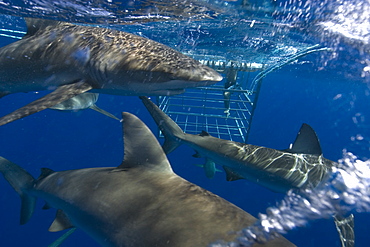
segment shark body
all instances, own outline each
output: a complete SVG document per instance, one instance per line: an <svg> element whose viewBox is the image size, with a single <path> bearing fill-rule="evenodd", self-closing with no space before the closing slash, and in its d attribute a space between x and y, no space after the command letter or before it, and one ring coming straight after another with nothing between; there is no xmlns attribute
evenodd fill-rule
<svg viewBox="0 0 370 247"><path fill-rule="evenodd" d="M40 177L36 180L22 168L4 158L0 158L0 172L19 194L22 200L21 215L21 224L26 223L32 215L37 197L44 199L48 206L58 209L57 215L49 230L56 231L74 227L84 230L103 246L138 247L164 246L181 247L207 246L211 243L219 240L230 241L235 239L237 231L254 223L256 219L251 215L223 199L185 180L174 173L159 143L146 125L133 115L128 113L123 113L124 145L124 159L121 165L117 167L92 168L57 172L44 168ZM284 238L280 237L265 244L257 244L252 246L290 247L295 245Z"/></svg>
<svg viewBox="0 0 370 247"><path fill-rule="evenodd" d="M231 181L239 179L246 179L262 185L273 191L284 193L291 189L299 189L311 186L316 186L327 174L336 163L323 157L319 143L316 135L312 128L307 124L303 124L292 147L285 150L279 150L253 145L236 142L213 137L204 131L200 135L185 134L175 122L146 97L140 97L146 107L165 137L165 142L163 146L164 151L168 154L181 144L187 145L196 151L196 157L204 157L206 160L204 167L207 177L212 178L215 173L215 164L222 165L227 174L227 180Z"/></svg>
<svg viewBox="0 0 370 247"><path fill-rule="evenodd" d="M27 34L20 40L0 48L0 96L21 92L48 90L55 90L54 92L22 108L8 116L0 118L0 126L7 123L55 105L74 96L92 89L99 93L123 95L169 95L183 93L185 88L209 85L221 80L222 78L217 72L187 56L155 41L132 34L111 29L88 26L82 26L64 22L35 19L26 19L27 29Z"/></svg>

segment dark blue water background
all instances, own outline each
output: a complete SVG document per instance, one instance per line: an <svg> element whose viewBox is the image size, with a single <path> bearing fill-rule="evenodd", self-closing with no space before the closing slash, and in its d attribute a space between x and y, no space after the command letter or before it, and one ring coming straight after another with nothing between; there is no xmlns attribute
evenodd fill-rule
<svg viewBox="0 0 370 247"><path fill-rule="evenodd" d="M258 103L247 143L285 150L294 139L302 123L309 123L315 130L320 140L325 157L335 161L341 158L343 150L349 150L362 159L369 159L369 99L369 89L365 79L358 76L356 65L351 65L350 59L354 64L359 57L340 56L326 64L322 62L320 54L314 54L305 58L308 63L287 65L282 69L268 75L263 81ZM20 165L37 177L41 167L47 167L57 171L90 167L117 166L121 163L123 156L122 128L120 123L91 110L76 112L61 112L50 110L45 110L41 112L1 127L0 132L0 155ZM214 179L207 179L204 175L203 170L192 164L199 164L200 160L192 157L193 151L186 146L182 146L168 156L176 173L192 182L217 194L256 216L260 212L264 213L267 207L275 205L283 196L244 180L225 182L225 173L218 173ZM33 247L46 246L55 240L62 233L50 233L46 231L54 218L55 210L40 210L44 203L40 199L36 211L29 223L23 226L19 225L20 200L15 192L4 180L0 178L0 246L24 246ZM305 228L298 228L285 236L298 246L340 246L340 242L332 219L313 221ZM137 97L101 95L97 105L119 117L122 110L137 114L156 134L156 126ZM22 93L10 95L0 100L0 115L4 115L15 109L28 103L44 93L39 94L31 93ZM201 43L202 36L208 33L194 32L189 29L179 33L173 33L176 45L168 41L168 45L182 48L186 45L207 48L207 42ZM356 246L368 246L370 214L356 214ZM62 246L98 246L92 239L79 229ZM146 27L151 24L143 24L144 35L165 43L156 29ZM237 37L233 42L229 40L229 47L233 48L233 54L244 58L245 54L237 54L238 48L244 44ZM351 44L342 41L340 45L344 50L358 52ZM263 51L267 54L273 45L265 43L265 48L259 44L259 52ZM302 34L293 38L302 43L307 42ZM14 40L4 38L0 40L2 46ZM354 68L352 74L347 70L349 65ZM196 42L183 42L185 37ZM220 35L233 36L228 32ZM321 39L324 44L327 40Z"/></svg>

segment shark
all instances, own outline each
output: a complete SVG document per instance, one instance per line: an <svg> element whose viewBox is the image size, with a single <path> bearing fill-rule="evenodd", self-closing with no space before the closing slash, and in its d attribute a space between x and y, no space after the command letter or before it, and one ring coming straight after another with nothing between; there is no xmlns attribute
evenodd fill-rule
<svg viewBox="0 0 370 247"><path fill-rule="evenodd" d="M132 114L126 112L122 113L123 125L124 159L118 167L101 167L70 170L57 172L43 167L40 177L36 179L25 170L14 163L2 157L0 159L0 172L21 197L21 212L20 223L24 224L29 221L35 209L36 198L41 198L45 200L48 207L57 208L56 217L48 231L58 231L70 228L78 228L84 230L102 246L133 247L165 246L180 247L208 246L214 242L234 240L237 230L252 224L257 220L253 216L218 196L182 178L174 173L168 160L161 146L152 132L139 118ZM252 246L283 247L296 246L281 236L265 244L257 244Z"/></svg>
<svg viewBox="0 0 370 247"><path fill-rule="evenodd" d="M116 120L120 121L122 121L112 114L102 109L95 104L97 102L99 95L98 93L94 93L86 92L75 96L69 99L50 107L50 109L62 111L77 111L87 109L91 109Z"/></svg>
<svg viewBox="0 0 370 247"><path fill-rule="evenodd" d="M323 157L321 147L317 136L312 127L303 123L294 141L287 150L279 150L217 138L204 131L197 135L187 134L167 115L155 104L148 97L139 96L143 103L163 134L165 138L163 149L166 154L170 153L180 145L184 144L190 147L196 151L194 157L201 158L205 158L205 164L203 166L205 173L208 178L213 178L216 171L216 164L221 165L225 171L227 181L234 181L240 179L245 179L254 182L275 192L281 193L285 193L290 190L302 190L308 188L314 188L329 175L331 168L340 164ZM346 217L337 214L334 218L340 237L343 247L354 247L354 219L353 215Z"/></svg>
<svg viewBox="0 0 370 247"><path fill-rule="evenodd" d="M196 151L195 157L203 157L206 161L203 167L208 178L212 178L216 173L215 164L221 165L225 170L228 182L240 179L246 179L252 181L270 189L275 192L285 193L291 189L303 189L311 186L314 187L323 180L330 170L336 163L323 157L319 143L316 135L312 128L307 124L303 124L298 134L294 143L287 150L278 150L265 147L231 141L214 137L204 131L197 135L188 134L184 133L180 127L154 103L148 97L142 96L140 98L166 139L163 145L164 152L168 154L177 148L179 145L184 144L192 148Z"/></svg>
<svg viewBox="0 0 370 247"><path fill-rule="evenodd" d="M171 95L183 93L186 88L210 85L222 80L222 76L214 70L183 54L165 45L143 37L122 31L88 25L78 25L66 22L38 19L26 18L27 32L22 39L0 48L0 97L13 93L49 90L53 90L49 94L7 115L0 118L0 126L50 107L84 92L89 91L100 93L120 95Z"/></svg>

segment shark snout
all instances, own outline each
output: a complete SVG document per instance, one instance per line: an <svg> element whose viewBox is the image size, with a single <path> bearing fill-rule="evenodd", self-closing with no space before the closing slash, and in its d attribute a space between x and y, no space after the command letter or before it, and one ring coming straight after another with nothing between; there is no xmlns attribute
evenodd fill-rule
<svg viewBox="0 0 370 247"><path fill-rule="evenodd" d="M202 65L202 66L195 68L189 70L189 68L182 68L174 72L173 71L172 77L178 79L180 79L193 82L199 82L199 85L209 85L214 84L217 82L221 81L223 78L219 73L212 69L206 66Z"/></svg>
<svg viewBox="0 0 370 247"><path fill-rule="evenodd" d="M222 80L223 78L219 73L214 70L210 68L205 66L205 67L199 70L194 70L192 75L191 76L190 80L199 81L206 81L217 82Z"/></svg>

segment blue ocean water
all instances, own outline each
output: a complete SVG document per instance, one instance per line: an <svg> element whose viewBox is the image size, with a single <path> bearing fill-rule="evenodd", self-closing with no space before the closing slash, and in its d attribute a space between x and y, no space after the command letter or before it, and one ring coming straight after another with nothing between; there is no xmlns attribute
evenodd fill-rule
<svg viewBox="0 0 370 247"><path fill-rule="evenodd" d="M177 19L175 14L168 14L155 22L148 20L128 26L112 26L151 38L185 52L194 51L205 55L214 54L233 59L275 62L292 48L297 49L318 43L333 49L331 54L313 54L268 75L263 81L249 136L248 143L278 149L285 149L292 143L302 123L309 123L317 132L325 158L336 161L342 157L344 149L350 151L363 160L369 159L370 144L369 101L369 53L368 33L361 31L359 37L342 32L323 28L318 23L332 23L348 27L348 23L329 16L338 14L337 6L346 6L347 1L336 1L325 8L313 1L277 1L281 9L281 15L275 15L268 9L276 5L262 6L240 10L234 2L225 3L196 1L201 6L215 6L216 10L201 12L216 19L189 20L183 14ZM81 168L119 165L123 157L122 128L120 123L91 110L75 112L63 112L46 110L0 127L0 155L20 165L37 178L41 167L47 167L57 171ZM275 193L245 180L226 182L224 173L217 173L215 178L207 180L201 168L191 165L200 163L198 159L192 157L194 151L184 145L168 156L175 172L190 181L217 194L256 216L282 199L284 195ZM23 226L19 226L20 199L4 180L0 179L0 246L47 246L62 234L46 231L54 218L55 210L40 210L44 203L39 200L37 209L30 222ZM40 1L30 2L8 2L0 1L0 13L18 17L3 16L1 22L7 29L26 30L21 17L29 16L83 22L111 25L114 19L110 13L115 13L117 21L125 19L117 17L120 12L104 1L99 1L99 8L109 12L92 13L89 3L83 12L79 1L65 9L59 1L53 6ZM285 236L298 246L341 246L334 223L330 218L311 222L304 228L297 228ZM123 110L136 114L156 133L156 126L137 97L105 95L100 94L98 106L118 116ZM34 93L11 94L0 100L0 116L4 115L40 97L46 92ZM356 246L367 246L370 239L368 235L370 215L365 213L355 213ZM91 238L78 229L62 246L98 246ZM213 17L221 9L232 10L234 4L237 13L223 17ZM354 7L346 18L359 23L367 22L354 17L354 11L361 11ZM353 1L353 6L362 5L362 11L368 11L369 5L368 1ZM305 10L302 15L295 15L289 4ZM16 40L4 37L0 39L1 47ZM157 2L142 1L143 6L158 6ZM59 16L53 15L52 8L61 9ZM260 25L252 26L252 20L262 21ZM37 11L38 4L47 10ZM286 29L287 24L293 26ZM145 13L151 12L146 8Z"/></svg>

